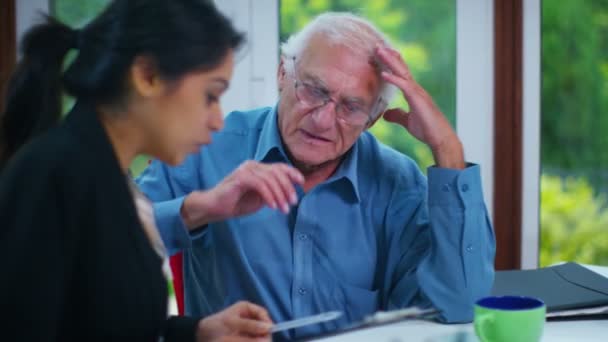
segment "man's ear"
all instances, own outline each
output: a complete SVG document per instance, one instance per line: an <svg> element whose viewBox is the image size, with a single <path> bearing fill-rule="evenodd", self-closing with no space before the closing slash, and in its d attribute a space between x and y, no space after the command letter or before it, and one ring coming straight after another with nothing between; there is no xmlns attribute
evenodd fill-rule
<svg viewBox="0 0 608 342"><path fill-rule="evenodd" d="M129 74L134 92L140 96L145 97L154 97L163 93L165 87L165 83L160 76L156 63L152 58L145 56L136 56L129 70Z"/></svg>
<svg viewBox="0 0 608 342"><path fill-rule="evenodd" d="M284 59L283 55L282 57L281 55L279 65L277 71L277 78L278 90L280 94L284 86L286 77L287 77L286 72L284 60Z"/></svg>
<svg viewBox="0 0 608 342"><path fill-rule="evenodd" d="M374 107L377 109L378 113L370 122L366 128L367 129L371 128L381 117L383 117L388 108L388 104L386 100L382 97L381 96L378 100L377 107Z"/></svg>
<svg viewBox="0 0 608 342"><path fill-rule="evenodd" d="M380 113L373 119L370 122L366 128L367 129L371 128L384 114L385 110Z"/></svg>

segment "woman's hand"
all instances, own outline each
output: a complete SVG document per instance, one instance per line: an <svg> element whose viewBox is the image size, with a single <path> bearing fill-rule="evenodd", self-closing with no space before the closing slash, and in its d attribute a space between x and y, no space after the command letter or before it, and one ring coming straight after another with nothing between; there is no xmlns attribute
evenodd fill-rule
<svg viewBox="0 0 608 342"><path fill-rule="evenodd" d="M199 321L196 339L199 342L223 341L240 342L265 341L271 341L271 330L273 323L265 309L257 305L245 301L234 304L220 312Z"/></svg>

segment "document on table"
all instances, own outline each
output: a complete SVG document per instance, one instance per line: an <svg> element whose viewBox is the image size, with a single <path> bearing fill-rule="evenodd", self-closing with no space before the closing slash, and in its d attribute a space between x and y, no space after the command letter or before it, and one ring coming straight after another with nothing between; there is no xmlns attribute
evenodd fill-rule
<svg viewBox="0 0 608 342"><path fill-rule="evenodd" d="M319 339L344 334L350 332L381 326L408 320L425 320L433 318L439 314L438 310L434 308L429 308L423 309L416 307L407 308L389 311L379 311L365 318L361 322L356 322L349 326L336 330L308 336L304 336L297 341L309 341L312 339Z"/></svg>
<svg viewBox="0 0 608 342"><path fill-rule="evenodd" d="M566 263L533 270L522 270L500 271L496 272L495 281L492 294L500 296L505 295L519 295L536 297L542 300L547 306L547 318L552 319L580 317L585 319L589 316L608 315L608 279L598 272L593 271L588 268L575 263Z"/></svg>
<svg viewBox="0 0 608 342"><path fill-rule="evenodd" d="M575 317L579 317L593 315L608 315L608 306L599 306L601 307L596 307L579 309L565 310L553 312L548 312L546 315L547 318L556 318Z"/></svg>
<svg viewBox="0 0 608 342"><path fill-rule="evenodd" d="M316 315L279 323L274 325L271 330L272 333L279 332L285 330L297 328L313 324L316 324L333 320L339 318L343 313L339 311L331 311Z"/></svg>

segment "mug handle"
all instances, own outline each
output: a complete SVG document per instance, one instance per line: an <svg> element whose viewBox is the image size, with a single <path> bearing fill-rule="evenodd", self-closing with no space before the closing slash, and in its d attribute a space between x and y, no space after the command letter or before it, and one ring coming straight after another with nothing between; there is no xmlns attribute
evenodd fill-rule
<svg viewBox="0 0 608 342"><path fill-rule="evenodd" d="M486 315L479 318L478 317L479 324L477 325L479 329L476 329L478 336L482 342L492 342L490 336L492 334L487 334L487 329L491 328L491 326L494 322L494 317L493 317L489 315Z"/></svg>

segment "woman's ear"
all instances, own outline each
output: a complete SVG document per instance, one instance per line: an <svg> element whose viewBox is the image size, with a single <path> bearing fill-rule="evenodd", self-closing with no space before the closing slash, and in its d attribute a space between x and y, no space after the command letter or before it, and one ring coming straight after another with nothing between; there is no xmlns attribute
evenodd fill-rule
<svg viewBox="0 0 608 342"><path fill-rule="evenodd" d="M165 89L165 83L161 77L156 64L152 58L145 56L136 56L130 68L129 73L134 92L138 95L144 97L155 97L163 93Z"/></svg>

